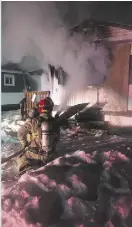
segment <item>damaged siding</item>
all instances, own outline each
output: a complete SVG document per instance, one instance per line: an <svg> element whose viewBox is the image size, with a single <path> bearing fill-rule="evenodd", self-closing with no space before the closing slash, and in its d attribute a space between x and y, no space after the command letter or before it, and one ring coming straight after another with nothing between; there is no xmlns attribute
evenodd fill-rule
<svg viewBox="0 0 132 227"><path fill-rule="evenodd" d="M125 29L117 27L114 27L110 26L109 29L110 29L111 37L110 36L109 40L114 41L118 41L131 40L132 38L132 30Z"/></svg>
<svg viewBox="0 0 132 227"><path fill-rule="evenodd" d="M129 91L128 104L128 110L132 111L132 84L130 84L129 87Z"/></svg>
<svg viewBox="0 0 132 227"><path fill-rule="evenodd" d="M131 53L129 61L129 89L128 104L128 110L132 111L132 46L131 48Z"/></svg>
<svg viewBox="0 0 132 227"><path fill-rule="evenodd" d="M118 27L109 26L109 28L108 26L109 31L108 33L107 28L105 34L104 33L104 37L101 38L103 39L99 38L99 40L107 40L111 42L118 42L131 41L132 39L132 29L125 29Z"/></svg>
<svg viewBox="0 0 132 227"><path fill-rule="evenodd" d="M107 102L108 102L106 110L115 111L127 111L128 109L128 94L129 88L128 84L129 70L129 59L131 48L130 44L116 44L118 45L113 45L113 61L111 69L107 80L106 83Z"/></svg>
<svg viewBox="0 0 132 227"><path fill-rule="evenodd" d="M68 103L69 106L72 106L83 103L89 103L89 106L95 105L105 101L106 98L104 96L103 87L101 86L97 87L93 87L89 86L88 88L84 89L73 94L70 99Z"/></svg>
<svg viewBox="0 0 132 227"><path fill-rule="evenodd" d="M131 50L131 48L130 44L113 44L113 49L112 47L113 55L113 63L111 68L106 82L104 86L94 87L89 87L86 89L80 91L73 94L68 103L68 105L72 106L80 103L84 103L89 102L90 106L96 104L102 107L104 111L127 111L128 109L128 101L129 87L128 83L129 71L129 58Z"/></svg>

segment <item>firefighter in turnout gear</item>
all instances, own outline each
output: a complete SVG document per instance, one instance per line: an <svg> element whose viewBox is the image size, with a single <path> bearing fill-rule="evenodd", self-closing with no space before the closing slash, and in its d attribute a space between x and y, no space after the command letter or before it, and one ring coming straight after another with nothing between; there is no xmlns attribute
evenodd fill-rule
<svg viewBox="0 0 132 227"><path fill-rule="evenodd" d="M46 99L46 100L47 101L43 100L43 106L40 112L40 109L36 109L34 108L29 114L28 118L23 126L19 129L18 133L18 137L21 143L25 150L24 150L23 154L19 156L18 161L19 167L19 171L22 172L27 170L27 168L31 167L31 168L36 166L38 168L44 165L53 159L56 145L59 139L60 132L60 128L57 120L51 115L53 107L53 101L52 103ZM49 103L49 105L46 104ZM42 99L41 102L42 104Z"/></svg>

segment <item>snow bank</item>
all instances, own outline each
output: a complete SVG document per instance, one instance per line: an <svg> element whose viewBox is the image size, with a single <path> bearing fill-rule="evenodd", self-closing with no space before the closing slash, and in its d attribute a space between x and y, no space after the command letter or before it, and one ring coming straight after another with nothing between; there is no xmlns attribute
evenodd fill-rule
<svg viewBox="0 0 132 227"><path fill-rule="evenodd" d="M24 122L20 120L21 118L19 111L20 110L14 111L4 111L2 112L1 127L1 133L2 149L2 155L8 155L8 149L9 151L11 147L10 146L15 143L18 143L17 136L17 132L22 124L24 124Z"/></svg>
<svg viewBox="0 0 132 227"><path fill-rule="evenodd" d="M111 151L104 153L100 159L103 163L98 164L95 160L99 160L99 156L96 152L93 155L87 154L83 151L78 151L70 155L66 155L55 160L44 167L36 171L31 171L23 175L18 182L7 188L7 187L3 185L2 208L2 223L3 227L43 227L52 227L50 226L59 227L65 226L75 227L99 226L99 221L103 227L104 218L108 212L108 221L111 226L118 227L125 223L126 220L129 215L131 208L131 197L129 188L120 188L128 193L127 195L119 196L106 196L110 198L102 197L108 200L100 200L102 196L99 196L99 201L96 203L98 196L98 191L100 180L100 176L104 171L104 166L107 166L110 170L113 163L121 162L126 163L130 162L124 154L123 156L118 152L111 152ZM115 182L111 183L106 180L106 183L110 183L114 190L117 185L115 187ZM112 214L117 219L117 223L115 226L114 223ZM109 206L106 206L109 200L110 202ZM97 203L101 204L101 201L103 205L101 207ZM98 216L103 218L100 221ZM126 183L119 187L124 187ZM103 216L101 216L100 212L103 212ZM106 207L104 210L104 203ZM113 211L111 214L111 207ZM98 211L99 215L95 213Z"/></svg>
<svg viewBox="0 0 132 227"><path fill-rule="evenodd" d="M20 148L21 147L17 138L17 132L22 124L25 122L21 121L21 118L19 110L13 110L11 111L4 111L2 112L1 121L1 156L3 157L7 157L12 154L19 150ZM11 177L17 173L16 164L14 161L9 161L11 162L6 163L3 165L2 166L2 177L6 178L9 176Z"/></svg>

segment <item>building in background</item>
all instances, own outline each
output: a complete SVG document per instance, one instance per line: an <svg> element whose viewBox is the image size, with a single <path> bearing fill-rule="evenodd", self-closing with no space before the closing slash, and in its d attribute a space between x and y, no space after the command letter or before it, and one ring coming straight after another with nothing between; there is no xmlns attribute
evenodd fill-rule
<svg viewBox="0 0 132 227"><path fill-rule="evenodd" d="M110 46L110 50L112 58L112 64L108 75L106 80L104 84L96 86L89 86L85 89L79 91L75 93L73 93L68 102L67 105L72 106L79 104L85 103L89 103L90 106L97 106L101 108L106 120L110 122L115 125L127 125L127 126L132 124L132 26L127 26L101 22L95 21L86 21L72 29L71 33L74 32L81 32L91 37L91 42L95 42L98 49L98 43L104 42ZM25 83L26 77L29 81L30 85L32 91L50 91L51 98L54 100L55 105L59 105L61 101L62 95L66 81L68 75L64 72L62 68L57 69L53 66L46 64L43 70L39 69L33 70L34 71L29 70L25 77L23 72L18 70L12 71L2 68L2 105L19 102L25 88ZM6 79L7 75L8 73L8 78ZM10 95L10 94L12 94L12 99Z"/></svg>
<svg viewBox="0 0 132 227"><path fill-rule="evenodd" d="M44 69L39 68L39 69L30 70L23 71L21 67L17 64L10 63L3 66L2 65L1 72L1 91L2 95L1 98L1 102L2 110L18 109L19 108L19 104L23 97L24 97L24 92L26 91L39 92L50 92L50 96L52 97L55 102L56 106L58 104L57 95L62 81L64 77L61 76L55 68L56 67L46 64L44 65Z"/></svg>
<svg viewBox="0 0 132 227"><path fill-rule="evenodd" d="M87 88L74 93L73 93L68 102L67 105L72 106L79 104L85 103L89 103L89 106L97 106L102 109L105 119L115 125L132 125L132 26L127 26L116 24L112 24L107 22L89 21L85 21L85 22L73 28L71 32L82 32L90 37L91 37L91 42L95 42L98 49L98 43L103 42L110 47L110 51L112 59L112 64L108 75L104 84L96 86L88 86ZM56 69L52 66L49 67L50 82L49 89L55 105L59 105L60 104L64 88L68 75L64 72L62 68ZM43 82L42 88L38 88L38 90L45 90L45 86ZM42 81L45 81L44 76ZM47 90L48 90L47 84Z"/></svg>
<svg viewBox="0 0 132 227"><path fill-rule="evenodd" d="M81 32L85 34L91 35L91 41L95 42L98 49L98 43L103 42L110 45L112 60L112 64L108 75L104 85L93 86L89 86L89 87L74 94L72 96L68 103L71 106L81 103L89 102L91 106L97 106L101 107L105 117L105 119L115 125L125 125L127 126L132 125L132 26L127 26L107 23L103 23L96 21L85 21L85 22L73 28L72 32Z"/></svg>
<svg viewBox="0 0 132 227"><path fill-rule="evenodd" d="M15 109L19 107L19 103L24 96L24 91L26 90L30 90L30 83L25 73L15 64L9 64L2 66L1 73L1 105L3 110L10 109Z"/></svg>

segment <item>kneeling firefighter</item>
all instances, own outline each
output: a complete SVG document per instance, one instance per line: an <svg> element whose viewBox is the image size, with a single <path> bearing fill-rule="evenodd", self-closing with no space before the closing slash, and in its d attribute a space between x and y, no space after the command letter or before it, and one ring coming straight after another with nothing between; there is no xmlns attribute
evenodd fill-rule
<svg viewBox="0 0 132 227"><path fill-rule="evenodd" d="M60 130L59 121L51 115L52 111L51 103L48 98L43 100L43 105L41 109L41 111L37 109L34 108L29 114L29 116L24 125L19 129L18 133L18 137L21 143L25 149L24 153L19 157L19 170L20 172L25 170L29 167L31 167L35 166L38 168L44 165L48 162L54 159L56 145L59 140L60 136Z"/></svg>

